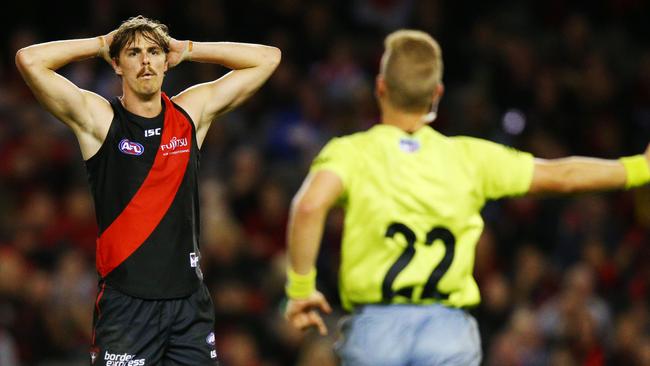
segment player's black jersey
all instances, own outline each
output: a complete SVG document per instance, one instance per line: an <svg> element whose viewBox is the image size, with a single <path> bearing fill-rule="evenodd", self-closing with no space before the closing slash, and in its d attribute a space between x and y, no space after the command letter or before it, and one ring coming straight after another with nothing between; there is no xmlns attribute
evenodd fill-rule
<svg viewBox="0 0 650 366"><path fill-rule="evenodd" d="M96 154L86 161L89 181L94 200L99 231L96 254L96 265L100 276L111 286L131 296L148 299L162 299L188 296L196 290L201 279L199 264L198 238L199 234L199 208L197 178L199 163L199 153L194 125L189 115L163 93L162 97L163 109L159 117L145 118L131 113L125 109L117 98L111 101L114 117L104 143Z"/></svg>

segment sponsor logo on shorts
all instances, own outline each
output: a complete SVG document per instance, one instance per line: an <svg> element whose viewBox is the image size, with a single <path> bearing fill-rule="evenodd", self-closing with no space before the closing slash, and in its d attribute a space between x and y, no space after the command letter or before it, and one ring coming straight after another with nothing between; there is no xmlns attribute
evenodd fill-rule
<svg viewBox="0 0 650 366"><path fill-rule="evenodd" d="M210 353L210 355L211 359L215 359L217 358L217 354L216 350L212 350Z"/></svg>
<svg viewBox="0 0 650 366"><path fill-rule="evenodd" d="M133 142L125 138L120 141L118 145L120 151L125 154L130 155L138 156L143 154L144 150L144 146L136 142Z"/></svg>
<svg viewBox="0 0 650 366"><path fill-rule="evenodd" d="M145 358L135 359L135 355L130 354L126 353L120 354L109 353L107 350L104 355L104 360L106 361L105 366L145 366L146 362Z"/></svg>

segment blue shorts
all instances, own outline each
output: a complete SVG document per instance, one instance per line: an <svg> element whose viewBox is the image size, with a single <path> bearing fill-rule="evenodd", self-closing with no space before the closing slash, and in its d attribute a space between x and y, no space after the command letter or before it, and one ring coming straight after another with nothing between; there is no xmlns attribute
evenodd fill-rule
<svg viewBox="0 0 650 366"><path fill-rule="evenodd" d="M482 357L480 337L476 320L466 310L450 308L440 305L365 305L350 316L343 319L341 323L341 337L334 348L340 358L343 366L415 366L454 365L464 366L479 365Z"/></svg>

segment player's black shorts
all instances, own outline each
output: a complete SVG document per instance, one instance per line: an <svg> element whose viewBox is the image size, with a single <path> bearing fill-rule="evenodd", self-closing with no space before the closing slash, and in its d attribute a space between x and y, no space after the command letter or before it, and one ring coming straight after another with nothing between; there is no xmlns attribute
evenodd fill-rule
<svg viewBox="0 0 650 366"><path fill-rule="evenodd" d="M91 365L111 366L188 365L218 365L215 345L213 304L206 287L202 284L196 292L186 298L163 300L145 300L126 295L102 282L99 289L94 313L93 344L90 349Z"/></svg>

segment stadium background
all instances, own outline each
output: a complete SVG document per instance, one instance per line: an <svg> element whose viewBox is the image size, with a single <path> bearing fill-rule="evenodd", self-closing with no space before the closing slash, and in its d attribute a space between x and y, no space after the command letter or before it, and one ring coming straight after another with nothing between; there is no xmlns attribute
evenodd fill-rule
<svg viewBox="0 0 650 366"><path fill-rule="evenodd" d="M372 89L385 34L397 28L412 27L428 31L440 41L444 55L446 91L435 127L448 135L465 134L494 140L549 158L576 154L610 158L642 152L650 138L650 3L641 0L545 1L340 0L336 1L299 0L89 1L47 2L24 0L16 2L14 11L2 11L0 74L0 365L84 365L87 361L96 278L94 267L94 214L80 153L72 134L37 105L12 62L17 48L38 42L104 34L132 15L142 14L165 22L177 39L242 41L275 45L283 50L283 61L268 83L244 106L213 123L202 152L202 247L205 278L216 302L218 351L225 366L334 365L331 348L340 311L329 317L331 337L301 336L287 328L281 317L285 225L290 200L308 169L311 158L329 138L367 128L378 120ZM485 206L486 229L477 249L476 275L482 289L483 303L475 312L481 327L486 365L650 365L650 245L650 189L640 191L499 201ZM61 72L79 86L107 96L120 94L120 81L102 60L90 60L65 67ZM342 215L337 211L329 218L319 261L319 286L336 305L336 267ZM171 96L193 83L215 79L225 71L217 66L185 63L169 72L163 89Z"/></svg>

